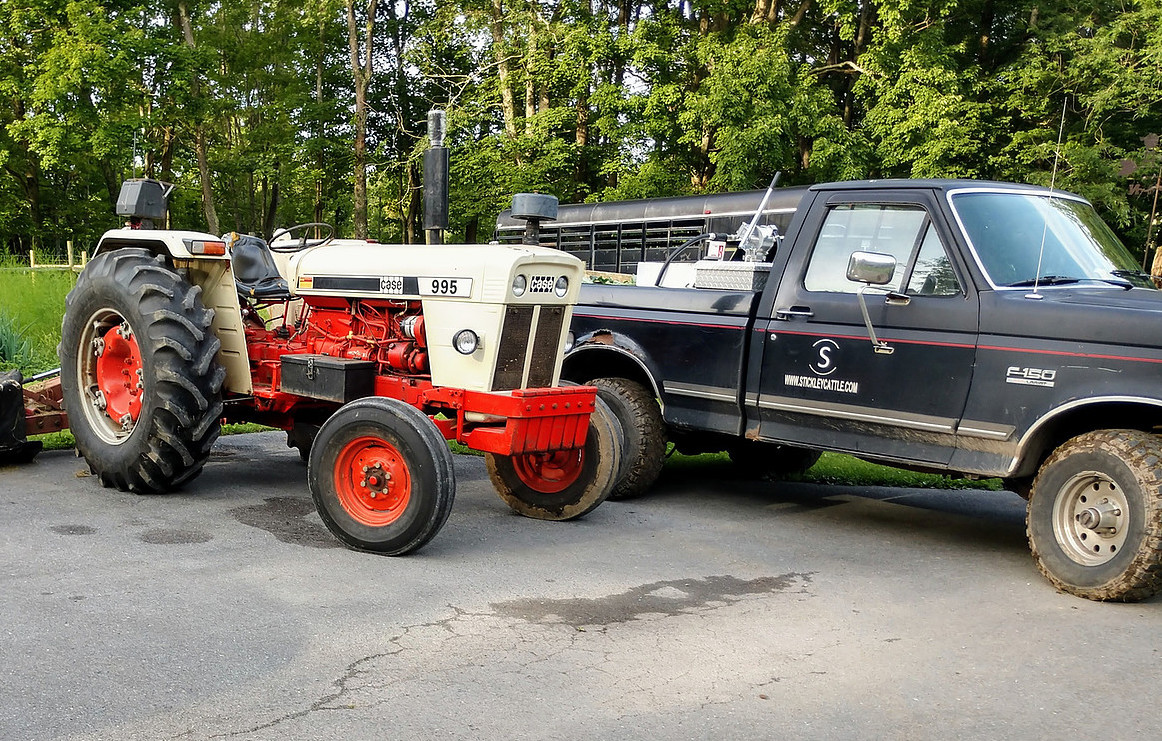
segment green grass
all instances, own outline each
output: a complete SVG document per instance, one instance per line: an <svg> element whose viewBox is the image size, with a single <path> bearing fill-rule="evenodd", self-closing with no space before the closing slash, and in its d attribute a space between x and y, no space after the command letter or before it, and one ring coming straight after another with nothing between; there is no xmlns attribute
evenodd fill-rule
<svg viewBox="0 0 1162 741"><path fill-rule="evenodd" d="M26 376L57 367L56 347L59 342L61 322L65 297L76 281L76 274L67 270L32 270L25 268L0 268L0 312L22 341L28 344L28 352L16 360L5 354L0 355L0 369L19 367ZM0 320L0 342L4 341L4 322Z"/></svg>

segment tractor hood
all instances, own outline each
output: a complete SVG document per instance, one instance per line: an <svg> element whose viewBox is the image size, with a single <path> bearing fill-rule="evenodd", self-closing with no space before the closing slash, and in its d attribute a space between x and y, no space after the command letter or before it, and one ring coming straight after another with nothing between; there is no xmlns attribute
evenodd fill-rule
<svg viewBox="0 0 1162 741"><path fill-rule="evenodd" d="M563 252L539 247L488 245L387 245L354 240L335 240L295 255L289 262L288 278L292 291L302 296L336 296L373 299L423 299L446 298L493 304L532 303L576 303L584 267L580 260Z"/></svg>

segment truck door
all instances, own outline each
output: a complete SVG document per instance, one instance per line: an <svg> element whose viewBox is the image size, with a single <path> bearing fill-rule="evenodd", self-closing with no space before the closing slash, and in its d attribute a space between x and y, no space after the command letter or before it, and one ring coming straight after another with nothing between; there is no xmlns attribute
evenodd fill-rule
<svg viewBox="0 0 1162 741"><path fill-rule="evenodd" d="M763 342L758 394L750 394L747 402L758 407L761 438L898 460L946 464L954 451L957 427L966 403L976 353L979 301L957 252L951 249L952 233L939 203L930 191L887 191L821 193L803 224L774 298L757 321L755 337ZM859 303L861 284L846 279L850 255L856 251L891 254L897 263L890 283L864 293L873 329L887 347L873 348Z"/></svg>

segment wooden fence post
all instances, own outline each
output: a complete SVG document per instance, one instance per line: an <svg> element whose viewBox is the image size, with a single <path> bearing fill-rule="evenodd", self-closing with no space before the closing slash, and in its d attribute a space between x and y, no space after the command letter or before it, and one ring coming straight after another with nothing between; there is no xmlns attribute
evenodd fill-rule
<svg viewBox="0 0 1162 741"><path fill-rule="evenodd" d="M36 268L35 257L35 251L30 249L29 254L30 268Z"/></svg>
<svg viewBox="0 0 1162 741"><path fill-rule="evenodd" d="M74 266L74 246L72 240L67 240L66 244L67 258L67 264L70 269Z"/></svg>

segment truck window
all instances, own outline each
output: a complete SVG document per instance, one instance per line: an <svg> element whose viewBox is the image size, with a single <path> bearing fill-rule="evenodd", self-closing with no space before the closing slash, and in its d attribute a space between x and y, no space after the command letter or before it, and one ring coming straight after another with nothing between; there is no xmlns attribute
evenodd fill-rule
<svg viewBox="0 0 1162 741"><path fill-rule="evenodd" d="M847 204L831 208L826 215L804 278L804 286L808 291L823 292L857 293L861 285L846 279L846 269L852 252L863 251L890 254L896 258L897 265L892 282L884 287L890 290L899 290L904 274L921 236L921 230L926 222L926 212L918 206L870 204Z"/></svg>
<svg viewBox="0 0 1162 741"><path fill-rule="evenodd" d="M946 251L933 225L929 222L925 231L925 235L909 279L906 293L910 295L927 296L952 296L961 294L960 285Z"/></svg>

